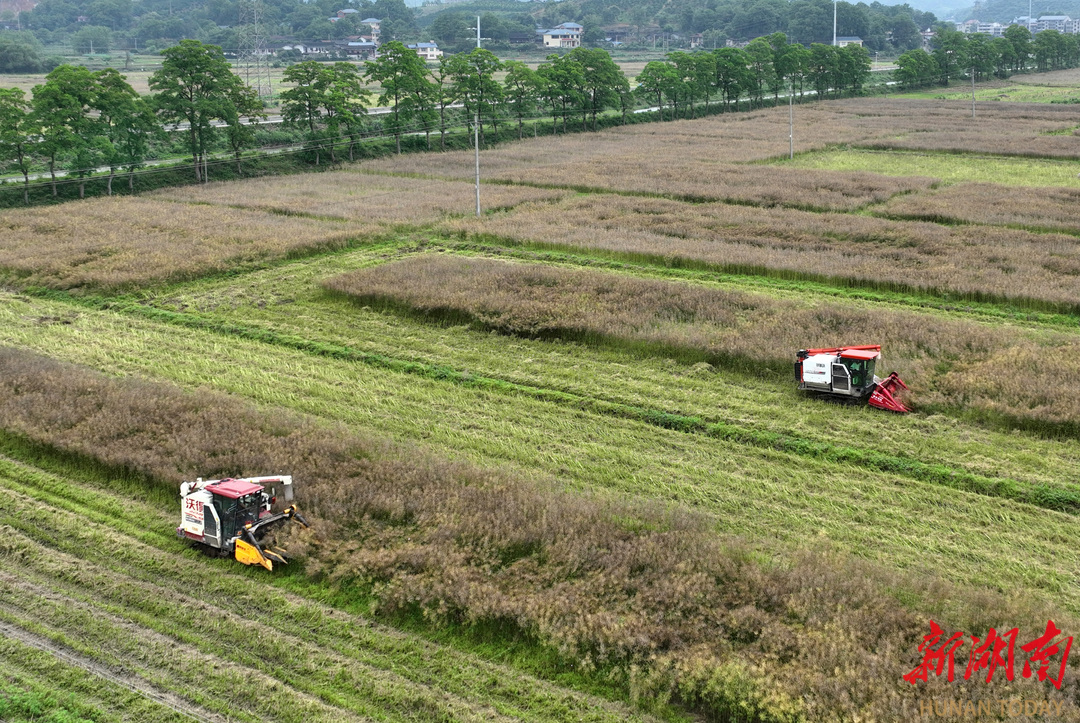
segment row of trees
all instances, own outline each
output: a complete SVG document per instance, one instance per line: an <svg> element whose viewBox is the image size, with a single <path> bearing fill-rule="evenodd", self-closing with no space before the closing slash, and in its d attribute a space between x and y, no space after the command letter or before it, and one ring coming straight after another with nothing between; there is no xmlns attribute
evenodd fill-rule
<svg viewBox="0 0 1080 723"><path fill-rule="evenodd" d="M500 121L515 120L521 137L525 119L549 112L556 132L560 122L564 131L571 119L579 117L581 129L596 129L598 115L609 109L620 110L623 117L640 100L670 109L672 117L693 116L702 100L708 113L713 97L721 97L725 109L746 98L751 106L762 104L767 94L777 98L782 89L789 86L801 94L808 85L821 95L859 90L870 73L870 60L866 49L854 45L843 48L816 44L809 48L789 43L782 32L751 42L745 49L723 48L708 52L671 52L666 60L649 62L638 77L639 85L633 92L622 71L605 50L579 47L563 55L553 54L535 70L518 61L501 61L486 48L442 58L437 68L430 70L416 54L397 41L384 44L377 59L366 64L363 78L382 87L379 103L390 110L381 127L395 136L399 153L402 133L423 132L429 138L436 129L440 135L440 147L444 147L450 109L461 105L467 117L478 119L481 138L487 125L497 132ZM330 66L310 60L290 67L284 78L294 86L281 95L284 119L306 128L312 141L321 144L329 137L350 136L350 150L367 100L349 63ZM494 76L504 70L502 84Z"/></svg>
<svg viewBox="0 0 1080 723"><path fill-rule="evenodd" d="M1047 30L1032 35L1026 27L1014 25L1006 29L1002 37L992 37L982 34L967 34L945 29L935 36L931 53L919 49L906 52L898 58L894 78L907 87L925 86L936 83L947 84L950 80L971 73L976 80L992 77L1006 78L1012 72L1023 71L1032 67L1040 72L1075 67L1080 63L1080 36Z"/></svg>
<svg viewBox="0 0 1080 723"><path fill-rule="evenodd" d="M252 121L265 117L259 96L233 73L219 48L188 39L163 53L162 67L150 77L151 96L141 97L117 70L111 68L94 72L80 66L60 65L48 74L44 84L35 87L29 101L21 89L0 89L0 163L10 163L22 173L28 190L30 170L35 162L43 162L49 169L55 197L57 164L64 161L80 179L80 198L84 191L85 178L98 167L109 167L108 193L117 169L128 169L130 186L135 171L144 164L152 142L169 124L186 135L197 181L204 178L207 153L222 125L230 147L239 163L240 153L255 141Z"/></svg>
<svg viewBox="0 0 1080 723"><path fill-rule="evenodd" d="M870 55L860 46L803 45L790 43L780 32L738 48L669 53L666 60L647 63L634 90L606 50L577 48L563 55L552 54L535 71L520 61L501 61L486 48L444 57L430 69L417 54L396 40L384 44L377 59L366 64L302 62L287 69L284 79L292 86L281 94L283 121L305 131L317 164L324 150L336 162L336 146L347 142L350 160L357 142L377 124L382 133L393 135L400 154L402 134L424 133L429 147L435 131L445 149L447 129L458 123L457 108L466 118L479 120L478 133L515 120L520 138L527 119L550 114L554 133L580 118L580 129L597 128L599 115L614 108L626 122L628 111L640 101L671 109L670 118L694 116L702 105L708 113L715 98L722 109L761 106L771 94L774 103L785 88L801 97L809 87L820 97L860 90L870 73ZM208 154L223 134L239 168L242 151L255 143L254 122L266 118L260 99L231 69L220 48L189 39L163 52L162 67L149 78L153 95L141 98L115 69L94 71L63 64L51 72L28 100L20 89L0 90L0 163L9 162L23 174L27 187L33 162L48 166L55 196L57 163L65 160L82 182L93 168L109 167L108 192L117 169L127 168L130 178L145 161L152 140L168 127L185 136L197 181L205 180ZM938 36L933 54L913 50L902 55L896 77L908 85L943 81L972 67L978 76L1024 69L1033 62L1040 71L1080 64L1080 45L1075 37L1044 30L1033 39L1025 28L1013 26L1002 39L944 31ZM388 110L375 121L368 117L369 83L382 88L377 101Z"/></svg>

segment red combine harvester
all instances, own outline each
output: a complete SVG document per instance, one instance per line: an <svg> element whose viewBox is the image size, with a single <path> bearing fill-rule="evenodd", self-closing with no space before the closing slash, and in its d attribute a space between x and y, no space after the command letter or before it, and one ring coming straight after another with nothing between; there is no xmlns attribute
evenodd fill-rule
<svg viewBox="0 0 1080 723"><path fill-rule="evenodd" d="M911 411L893 396L899 388L908 389L895 371L883 380L874 375L875 362L881 358L881 345L867 345L799 350L794 367L799 389L850 398L859 401L865 400L870 406L899 413Z"/></svg>
<svg viewBox="0 0 1080 723"><path fill-rule="evenodd" d="M264 546L264 537L272 528L289 521L295 521L307 528L307 522L292 504L276 514L271 511L277 495L265 491L265 485L279 483L283 485L286 502L292 502L292 477L285 475L233 479L207 480L200 478L193 482L184 482L181 486L181 524L176 528L177 536L193 541L212 554L233 557L245 565L258 564L271 571L275 562L283 564L287 562L285 550Z"/></svg>

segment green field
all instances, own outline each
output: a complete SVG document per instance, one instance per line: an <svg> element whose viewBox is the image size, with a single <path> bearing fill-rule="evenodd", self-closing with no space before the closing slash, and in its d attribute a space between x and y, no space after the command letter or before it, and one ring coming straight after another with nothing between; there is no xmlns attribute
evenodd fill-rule
<svg viewBox="0 0 1080 723"><path fill-rule="evenodd" d="M181 252L153 256L160 269L117 264L116 283L70 283L74 269L125 258L123 232L98 251L91 237L69 247L25 241L0 290L0 344L62 362L72 378L118 380L115 388L161 394L141 379L219 400L222 416L251 408L290 451L299 439L373 439L353 461L376 470L381 448L433 462L434 474L491 480L490 495L526 489L514 502L577 499L583 516L601 504L618 534L589 554L618 559L644 540L656 556L626 563L627 579L607 579L586 565L549 579L545 567L576 542L556 533L582 528L572 505L550 507L553 540L509 546L480 519L466 532L450 494L435 523L421 503L335 520L321 487L310 505L316 534L297 563L272 573L201 555L176 538L178 469L153 445L118 457L84 447L81 436L131 424L116 393L73 382L63 392L87 417L73 426L45 395L0 388L0 698L99 721L188 719L261 721L676 720L786 721L909 720L926 697L1021 697L1067 704L1066 720L1080 719L1074 668L1061 693L1047 683L907 686L898 676L920 660L916 650L930 618L976 635L1053 618L1071 635L1080 616L1078 529L1080 470L1076 409L1030 407L1027 419L984 402L1018 379L978 378L952 406L927 403L942 389L912 387L908 416L837 404L796 392L789 368L734 354L709 359L612 334L528 333L484 326L452 305L433 314L400 304L353 300L322 285L340 274L419 257L468 257L596 272L609 281L648 280L736 293L811 315L835 304L852 313L903 315L913 329L954 322L991 338L1020 338L1032 349L1080 349L1079 316L1064 305L1022 308L993 296L962 302L947 288L922 292L866 278L785 273L780 256L760 268L728 269L617 249L555 243L527 226L518 240L483 231L524 209L557 217L566 193L521 193L461 233L450 228L458 215L438 206L439 181L423 181L436 215L380 225L376 197L344 208L333 224L349 236L334 245L318 242L326 221L296 213L318 191L319 173L262 193L243 233L221 234L227 255L186 265L182 228L161 236ZM822 146L796 157L797 167L1021 186L1077 187L1076 159L1020 159L960 154L834 150ZM685 539L731 546L734 574L682 578L671 617L695 622L652 648L621 638L618 618L650 613L664 576L702 564ZM139 227L163 231L166 209L198 209L244 196L242 181L204 199L152 198L138 204ZM917 354L932 361L931 388L985 361L973 347L957 350L931 338ZM287 236L311 238L268 253L252 251L258 215L289 220ZM885 242L827 229L812 241L816 250L874 244L905 250L902 233ZM574 192L599 202L664 195L621 189ZM265 459L242 438L211 441L237 458ZM814 213L823 226L864 217L872 207ZM974 225L998 244L1020 243L1005 223ZM418 581L447 587L443 596L392 597ZM2 216L11 228L48 229L33 211ZM887 329L840 329L853 344L876 343ZM1055 257L1072 263L1074 230L1053 237ZM428 557L432 537L444 543L446 579ZM330 462L303 458L297 488ZM479 558L472 535L488 541L506 558ZM423 156L412 156L396 175L425 175ZM694 232L731 232L718 212ZM610 151L631 164L633 148L611 135ZM932 265L943 256L929 242L916 263ZM70 211L94 219L96 199ZM689 216L697 204L666 196ZM603 607L604 590L628 607ZM750 300L732 313L753 320ZM467 605L453 607L463 590L475 590ZM418 488L436 488L420 466ZM781 646L784 630L805 635ZM1066 262L1045 272L1069 277Z"/></svg>
<svg viewBox="0 0 1080 723"><path fill-rule="evenodd" d="M893 176L927 176L935 178L946 184L973 182L1029 187L1054 186L1080 188L1080 179L1076 172L1076 161L1045 159L1013 158L996 156L899 151L876 151L847 148L802 154L790 161L785 159L775 163L803 168L843 171L867 171Z"/></svg>

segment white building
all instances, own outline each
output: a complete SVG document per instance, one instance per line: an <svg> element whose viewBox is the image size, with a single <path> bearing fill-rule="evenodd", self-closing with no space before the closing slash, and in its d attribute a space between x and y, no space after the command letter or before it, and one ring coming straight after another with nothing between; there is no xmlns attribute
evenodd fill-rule
<svg viewBox="0 0 1080 723"><path fill-rule="evenodd" d="M434 41L424 43L408 44L406 47L417 52L420 57L429 62L436 61L443 56L443 52Z"/></svg>
<svg viewBox="0 0 1080 723"><path fill-rule="evenodd" d="M543 46L554 48L575 48L580 46L583 27L575 23L562 23L554 28L538 31L538 34L543 35Z"/></svg>

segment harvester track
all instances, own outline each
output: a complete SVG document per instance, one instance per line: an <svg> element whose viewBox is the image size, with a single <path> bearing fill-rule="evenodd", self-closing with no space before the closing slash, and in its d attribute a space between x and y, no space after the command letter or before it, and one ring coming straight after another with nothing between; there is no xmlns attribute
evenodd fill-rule
<svg viewBox="0 0 1080 723"><path fill-rule="evenodd" d="M79 668L87 672L133 692L151 701L201 723L227 723L227 719L202 709L175 695L158 689L150 683L127 671L119 672L113 667L106 666L73 651L46 638L5 622L0 622L0 635L16 640L26 645L48 653L65 663Z"/></svg>

